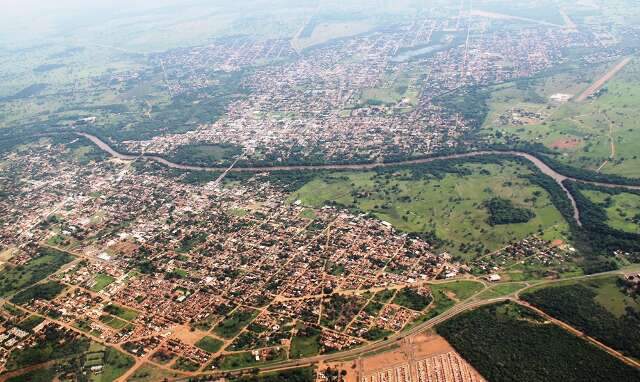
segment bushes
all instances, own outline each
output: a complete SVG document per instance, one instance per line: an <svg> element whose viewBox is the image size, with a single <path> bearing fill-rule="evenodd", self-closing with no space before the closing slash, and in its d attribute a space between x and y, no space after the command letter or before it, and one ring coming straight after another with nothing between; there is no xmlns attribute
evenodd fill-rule
<svg viewBox="0 0 640 382"><path fill-rule="evenodd" d="M408 308L413 310L420 311L424 310L431 302L433 299L430 293L419 293L417 289L407 287L398 291L393 301L394 303Z"/></svg>
<svg viewBox="0 0 640 382"><path fill-rule="evenodd" d="M35 285L16 294L11 300L12 303L19 304L25 304L35 299L51 300L57 296L65 287L61 284L54 281L44 283Z"/></svg>
<svg viewBox="0 0 640 382"><path fill-rule="evenodd" d="M511 200L495 197L486 202L485 206L489 212L488 223L493 226L494 225L525 223L535 217L535 213L527 209L514 206Z"/></svg>

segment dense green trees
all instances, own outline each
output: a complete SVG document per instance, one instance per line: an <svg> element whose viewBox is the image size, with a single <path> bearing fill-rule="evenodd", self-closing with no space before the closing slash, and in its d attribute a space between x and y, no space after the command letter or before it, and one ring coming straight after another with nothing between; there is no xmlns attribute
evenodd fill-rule
<svg viewBox="0 0 640 382"><path fill-rule="evenodd" d="M623 316L618 317L599 304L594 300L597 295L595 291L583 285L575 284L573 285L545 288L531 293L522 294L522 298L555 317L566 322L589 335L599 339L606 344L636 358L640 358L640 312L628 308Z"/></svg>
<svg viewBox="0 0 640 382"><path fill-rule="evenodd" d="M493 226L494 225L525 223L535 217L535 213L528 209L514 206L511 200L495 197L486 202L485 205L489 213L488 223Z"/></svg>
<svg viewBox="0 0 640 382"><path fill-rule="evenodd" d="M447 339L461 355L473 365L487 380L495 382L506 381L545 381L630 381L640 379L640 371L627 365L585 341L574 336L557 326L546 323L528 309L508 303L482 307L455 317L438 326L437 331Z"/></svg>

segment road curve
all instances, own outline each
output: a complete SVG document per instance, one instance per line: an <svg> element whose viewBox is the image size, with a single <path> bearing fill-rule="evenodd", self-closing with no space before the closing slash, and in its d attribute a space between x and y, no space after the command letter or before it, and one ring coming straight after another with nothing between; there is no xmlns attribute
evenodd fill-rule
<svg viewBox="0 0 640 382"><path fill-rule="evenodd" d="M371 169L423 164L443 160L474 157L488 155L501 155L522 157L533 163L541 172L555 180L565 193L572 204L574 218L577 224L581 227L580 212L572 194L565 186L563 182L569 180L607 187L621 187L629 189L640 190L640 186L629 186L610 183L592 182L587 182L560 174L534 155L528 153L516 151L494 151L488 150L426 158L394 162L369 163L361 164L337 164L315 165L292 165L257 167L236 167L232 168L222 167L213 167L186 165L173 162L159 156L150 154L144 154L135 155L119 153L108 144L96 136L78 131L77 134L84 137L92 142L101 149L110 155L121 160L130 161L144 159L157 162L170 168L193 171L251 173L278 171L303 171L326 170L371 170Z"/></svg>

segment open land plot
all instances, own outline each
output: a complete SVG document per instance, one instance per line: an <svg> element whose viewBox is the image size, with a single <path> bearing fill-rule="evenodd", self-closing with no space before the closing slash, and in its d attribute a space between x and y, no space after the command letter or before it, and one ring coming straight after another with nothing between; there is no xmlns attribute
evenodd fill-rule
<svg viewBox="0 0 640 382"><path fill-rule="evenodd" d="M481 299L491 299L509 295L525 288L527 284L515 282L510 283L506 283L493 286L484 291L477 296Z"/></svg>
<svg viewBox="0 0 640 382"><path fill-rule="evenodd" d="M293 358L303 358L316 355L320 352L320 342L321 330L310 326L299 326L296 333L291 340L290 357Z"/></svg>
<svg viewBox="0 0 640 382"><path fill-rule="evenodd" d="M94 285L91 288L92 291L97 292L101 291L103 289L115 281L115 279L109 275L100 273L96 277Z"/></svg>
<svg viewBox="0 0 640 382"><path fill-rule="evenodd" d="M615 276L587 280L567 282L557 286L542 286L531 289L522 295L523 298L550 315L571 325L585 333L596 338L611 347L635 358L640 358L640 327L638 318L640 314L640 300L623 280Z"/></svg>
<svg viewBox="0 0 640 382"><path fill-rule="evenodd" d="M299 200L306 205L317 207L332 203L368 212L406 232L435 232L436 236L444 242L443 248L453 254L467 258L493 251L503 247L512 240L518 240L540 231L549 240L563 238L567 228L566 222L552 204L546 191L521 177L531 173L526 167L508 161L497 164L467 164L457 167L459 174L444 174L442 178L431 177L416 170L399 170L395 173L357 172L334 173L316 178L291 195L291 201ZM516 205L530 210L536 215L526 223L498 225L491 226L488 221L489 215L484 203L497 196L510 200Z"/></svg>
<svg viewBox="0 0 640 382"><path fill-rule="evenodd" d="M182 373L159 368L151 364L145 363L132 374L126 381L133 382L153 382L169 378L169 379L181 377Z"/></svg>
<svg viewBox="0 0 640 382"><path fill-rule="evenodd" d="M217 325L213 330L218 335L225 338L233 338L258 315L259 311L251 309L238 309Z"/></svg>
<svg viewBox="0 0 640 382"><path fill-rule="evenodd" d="M640 195L631 193L610 194L593 190L586 190L581 192L593 203L605 209L607 218L606 224L612 228L631 233L640 233Z"/></svg>
<svg viewBox="0 0 640 382"><path fill-rule="evenodd" d="M56 271L65 264L73 260L72 256L63 252L46 248L39 248L39 255L20 267L6 267L0 274L0 295L4 296L8 295L42 280Z"/></svg>
<svg viewBox="0 0 640 382"><path fill-rule="evenodd" d="M352 36L367 32L373 28L375 24L366 20L359 21L355 20L342 22L338 21L324 22L316 22L311 19L310 23L316 23L309 32L294 39L292 43L295 49L301 50L325 43L331 40Z"/></svg>
<svg viewBox="0 0 640 382"><path fill-rule="evenodd" d="M451 282L430 284L432 300L433 300L426 312L419 316L405 327L405 330L412 328L419 324L427 321L445 312L454 306L455 304L468 299L482 291L485 287L482 283L470 280L457 280Z"/></svg>
<svg viewBox="0 0 640 382"><path fill-rule="evenodd" d="M255 366L254 367L264 366L275 362L282 361L287 359L287 350L282 348L280 349L273 349L268 356L263 357L258 353L257 357L253 352L246 352L234 353L223 355L219 361L218 367L222 370L231 370L249 367Z"/></svg>
<svg viewBox="0 0 640 382"><path fill-rule="evenodd" d="M137 317L139 313L132 309L115 304L111 304L104 307L104 311L120 318L127 321L133 321Z"/></svg>
<svg viewBox="0 0 640 382"><path fill-rule="evenodd" d="M210 336L206 336L201 339L195 343L196 346L210 353L215 353L219 351L223 345L223 341L217 339Z"/></svg>
<svg viewBox="0 0 640 382"><path fill-rule="evenodd" d="M559 104L549 99L549 94L543 91L541 83L532 87L533 96L530 91L519 90L514 87L495 90L489 101L491 111L483 127L485 133L498 142L519 140L531 143L540 143L557 152L556 159L577 167L610 174L632 177L640 177L640 162L639 153L635 144L640 138L640 113L640 63L635 59L611 79L595 97L585 102L570 102ZM510 111L515 108L539 114L538 119L525 123L521 117L516 123L509 117ZM557 85L543 85L561 93L575 94L576 84L566 83L567 89L562 91ZM549 81L559 79L560 83L565 79L578 78L566 73L562 75L550 76ZM603 73L595 74L593 69L586 69L595 78ZM538 98L536 103L530 101Z"/></svg>
<svg viewBox="0 0 640 382"><path fill-rule="evenodd" d="M482 376L492 381L509 381L516 380L539 381L559 380L570 381L590 380L611 381L636 379L640 377L640 371L626 364L584 340L573 335L552 323L547 322L531 310L512 303L502 303L479 308L455 317L438 326L437 330Z"/></svg>

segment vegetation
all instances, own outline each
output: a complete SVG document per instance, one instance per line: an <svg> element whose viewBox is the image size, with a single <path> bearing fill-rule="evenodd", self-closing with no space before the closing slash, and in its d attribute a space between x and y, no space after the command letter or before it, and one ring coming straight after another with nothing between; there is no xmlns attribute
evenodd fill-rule
<svg viewBox="0 0 640 382"><path fill-rule="evenodd" d="M585 341L570 334L557 326L545 322L531 310L509 303L504 303L484 307L459 315L437 326L437 330L485 379L493 381L579 381L588 380L609 381L634 380L640 378L640 371L631 367Z"/></svg>
<svg viewBox="0 0 640 382"><path fill-rule="evenodd" d="M107 286L114 282L115 280L114 278L106 274L99 273L96 277L94 285L91 288L92 291L97 292L101 291L103 289Z"/></svg>
<svg viewBox="0 0 640 382"><path fill-rule="evenodd" d="M23 265L13 266L7 265L5 269L0 272L0 295L5 297L19 290L37 283L58 270L65 264L73 260L72 256L64 252L47 248L39 248L36 256Z"/></svg>
<svg viewBox="0 0 640 382"><path fill-rule="evenodd" d="M215 166L232 163L235 158L240 156L243 152L242 147L230 144L217 144L215 145L189 145L179 146L179 148L170 154L170 158L173 162L199 166Z"/></svg>
<svg viewBox="0 0 640 382"><path fill-rule="evenodd" d="M248 376L232 377L231 381L234 382L311 382L315 381L315 371L311 366L306 368L294 369L260 375L252 375Z"/></svg>
<svg viewBox="0 0 640 382"><path fill-rule="evenodd" d="M172 367L173 369L192 372L196 371L200 368L199 364L195 363L188 359L183 357L179 357L176 361Z"/></svg>
<svg viewBox="0 0 640 382"><path fill-rule="evenodd" d="M205 351L210 353L214 353L218 352L221 348L223 346L224 342L213 337L209 336L206 336L201 339L195 343L195 345Z"/></svg>
<svg viewBox="0 0 640 382"><path fill-rule="evenodd" d="M171 372L167 370L159 368L148 363L145 363L138 369L129 377L128 381L137 382L151 382L162 381L166 378L176 378L183 375L179 372Z"/></svg>
<svg viewBox="0 0 640 382"><path fill-rule="evenodd" d="M12 303L19 304L26 304L30 302L35 299L51 300L57 296L61 292L65 289L65 286L57 282L53 281L50 281L45 283L37 284L17 293L11 300Z"/></svg>
<svg viewBox="0 0 640 382"><path fill-rule="evenodd" d="M640 358L640 301L625 294L618 284L616 277L608 277L603 279L593 280L565 285L542 288L522 295L522 298L554 317L566 322L579 330L628 355L635 358Z"/></svg>
<svg viewBox="0 0 640 382"><path fill-rule="evenodd" d="M214 332L218 335L224 338L233 338L256 317L259 312L255 310L243 309L238 309L222 321L214 328Z"/></svg>
<svg viewBox="0 0 640 382"><path fill-rule="evenodd" d="M469 259L502 248L512 241L520 240L533 234L540 234L547 240L564 239L570 234L567 221L573 218L573 209L565 194L552 179L544 176L527 160L501 156L485 156L455 160L439 161L407 167L388 168L365 172L341 172L319 175L291 195L290 201L300 200L306 205L316 207L334 205L357 211L367 212L403 231L423 236L454 255ZM536 215L525 223L489 225L490 215L486 208L481 207L495 197L511 200L518 208L525 208Z"/></svg>
<svg viewBox="0 0 640 382"><path fill-rule="evenodd" d="M118 317L124 320L129 321L133 321L138 316L138 312L128 308L115 304L110 304L104 307L104 311L110 314Z"/></svg>
<svg viewBox="0 0 640 382"><path fill-rule="evenodd" d="M485 202L485 206L489 212L490 215L488 219L489 224L493 226L495 225L512 224L525 223L531 220L535 215L531 210L524 208L519 208L513 205L512 200L496 197Z"/></svg>
<svg viewBox="0 0 640 382"><path fill-rule="evenodd" d="M640 195L640 193L631 190L603 187L596 186L582 183L568 182L567 187L572 193L581 212L581 219L584 229L587 233L584 238L591 246L596 253L600 253L608 255L617 250L633 252L640 252L640 233L629 232L614 228L608 225L609 218L606 210L607 202L599 203L595 203L588 196L594 197L594 192L605 194L609 197L614 198L624 194ZM612 264L607 270L615 269L615 265Z"/></svg>
<svg viewBox="0 0 640 382"><path fill-rule="evenodd" d="M37 364L72 356L83 354L89 349L90 341L82 336L67 333L51 326L47 326L39 339L34 346L22 349L16 349L11 353L7 362L7 370L14 370Z"/></svg>
<svg viewBox="0 0 640 382"><path fill-rule="evenodd" d="M424 310L431 302L433 299L430 293L419 293L415 288L404 287L406 288L400 289L396 294L393 303L400 305L413 310L420 311Z"/></svg>
<svg viewBox="0 0 640 382"><path fill-rule="evenodd" d="M254 366L263 366L275 362L285 360L287 359L287 354L285 349L273 350L267 357L256 360L255 354L254 356L250 351L244 352L228 354L221 356L221 358L215 361L221 370L232 370Z"/></svg>
<svg viewBox="0 0 640 382"><path fill-rule="evenodd" d="M310 326L300 326L297 331L291 342L290 357L293 358L303 358L315 355L320 352L320 345L319 341L321 333L320 329Z"/></svg>
<svg viewBox="0 0 640 382"><path fill-rule="evenodd" d="M334 294L323 300L322 305L323 305L321 323L325 326L333 328L342 329L346 327L360 310L361 310L366 302L367 301L358 296L346 296L338 294Z"/></svg>

